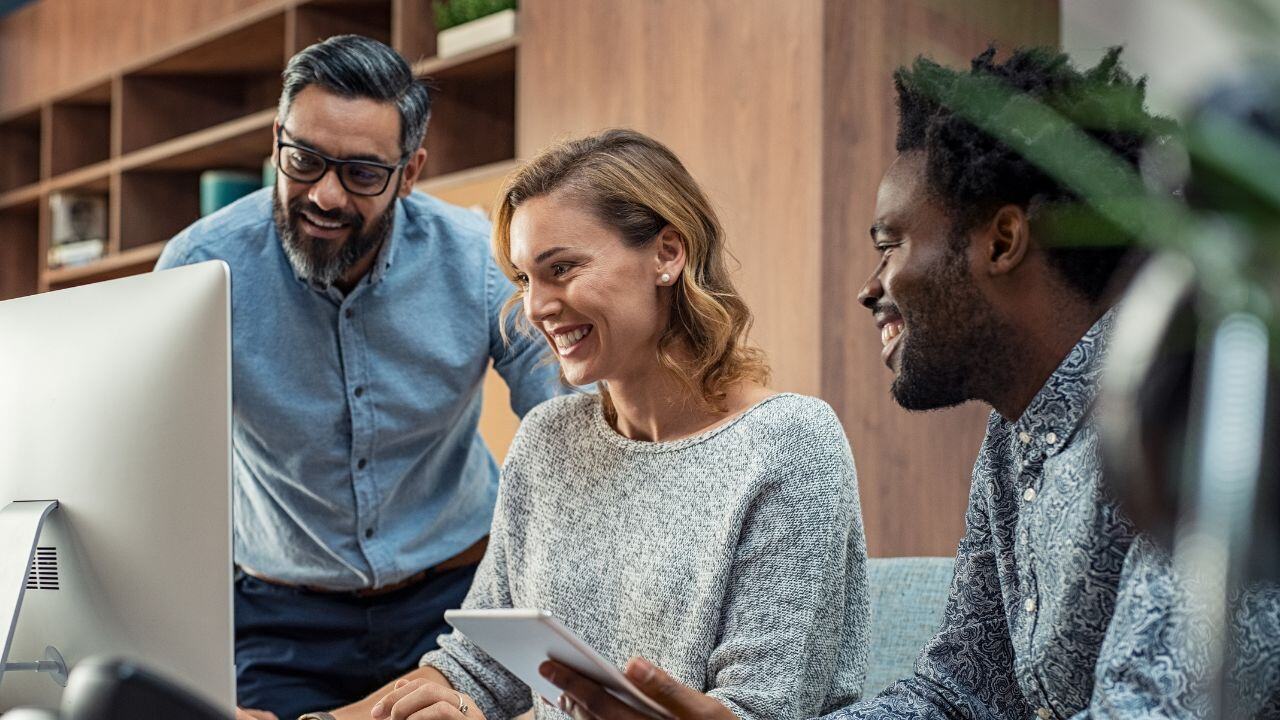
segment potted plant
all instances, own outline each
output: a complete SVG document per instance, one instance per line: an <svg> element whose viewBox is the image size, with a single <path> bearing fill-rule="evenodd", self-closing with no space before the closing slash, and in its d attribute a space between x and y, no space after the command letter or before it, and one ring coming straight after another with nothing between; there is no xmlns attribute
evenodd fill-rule
<svg viewBox="0 0 1280 720"><path fill-rule="evenodd" d="M472 49L510 38L516 33L516 12L517 0L433 0L437 33L437 56L443 58L457 55Z"/></svg>

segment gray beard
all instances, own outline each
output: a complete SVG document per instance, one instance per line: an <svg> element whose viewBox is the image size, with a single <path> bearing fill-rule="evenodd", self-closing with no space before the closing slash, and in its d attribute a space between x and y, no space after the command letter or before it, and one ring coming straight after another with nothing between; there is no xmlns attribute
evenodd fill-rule
<svg viewBox="0 0 1280 720"><path fill-rule="evenodd" d="M299 276L313 283L330 286L342 279L350 270L371 253L378 251L390 235L393 224L395 201L366 228L360 216L344 216L338 219L351 225L351 233L347 240L335 250L328 241L309 237L299 229L301 211L305 208L322 217L331 217L301 198L295 199L286 213L277 191L273 193L273 217L283 250L291 266Z"/></svg>

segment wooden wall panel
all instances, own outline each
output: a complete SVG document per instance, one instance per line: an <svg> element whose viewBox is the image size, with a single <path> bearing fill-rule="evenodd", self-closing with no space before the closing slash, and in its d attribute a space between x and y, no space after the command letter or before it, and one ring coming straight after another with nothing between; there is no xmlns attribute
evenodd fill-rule
<svg viewBox="0 0 1280 720"><path fill-rule="evenodd" d="M947 64L963 66L993 40L1003 47L1058 43L1058 3L1054 0L968 0L949 2L922 0L827 0L825 38L823 186L822 345L822 397L837 408L855 451L870 549L872 555L952 555L963 530L963 518L972 466L984 432L988 407L974 403L959 408L925 414L905 412L894 403L888 391L892 376L880 361L881 343L869 313L855 299L877 259L868 236L879 179L894 157L896 111L891 72L922 53Z"/></svg>
<svg viewBox="0 0 1280 720"><path fill-rule="evenodd" d="M742 263L736 281L756 314L755 339L770 353L778 389L819 394L818 316L820 265L819 223L820 141L821 3L766 0L645 0L524 0L521 5L522 41L518 68L517 151L526 158L553 140L613 126L630 126L669 144L712 198L728 233L729 245Z"/></svg>
<svg viewBox="0 0 1280 720"><path fill-rule="evenodd" d="M234 20L242 14L265 12L285 7L285 0L76 0L43 0L23 7L0 21L0 114L76 88L88 82L105 79L112 72L131 63L176 46L217 24Z"/></svg>

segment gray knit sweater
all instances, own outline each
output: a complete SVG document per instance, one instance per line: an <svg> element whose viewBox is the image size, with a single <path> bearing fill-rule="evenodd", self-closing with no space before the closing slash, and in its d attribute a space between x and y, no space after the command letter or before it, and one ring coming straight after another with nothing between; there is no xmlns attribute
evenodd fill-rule
<svg viewBox="0 0 1280 720"><path fill-rule="evenodd" d="M597 395L575 395L548 400L526 416L513 442L503 470L489 548L464 604L466 608L540 608L553 613L603 656L621 667L633 655L645 656L691 687L712 694L741 718L807 718L850 703L860 695L866 667L869 612L865 570L866 554L853 458L838 418L825 402L801 395L781 394L766 399L732 421L701 434L671 442L638 442L622 437L607 424ZM460 633L440 636L440 649L423 656L422 663L438 668L456 688L471 695L489 720L514 717L534 706L541 718L566 717L533 697L531 690Z"/></svg>

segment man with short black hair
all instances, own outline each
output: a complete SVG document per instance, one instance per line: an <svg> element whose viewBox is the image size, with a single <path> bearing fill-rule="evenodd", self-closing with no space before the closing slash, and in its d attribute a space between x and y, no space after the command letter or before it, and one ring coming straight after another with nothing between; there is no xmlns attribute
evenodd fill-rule
<svg viewBox="0 0 1280 720"><path fill-rule="evenodd" d="M1081 73L1057 50L1029 48L997 64L991 49L975 58L967 74L922 59L895 74L900 114L897 157L880 184L870 239L880 259L859 297L879 327L883 360L895 373L891 394L907 410L929 410L980 399L994 408L973 474L966 524L941 627L916 660L915 673L870 699L827 716L829 720L884 718L1116 719L1201 717L1205 708L1204 659L1184 640L1189 616L1184 594L1164 555L1123 517L1103 481L1098 439L1091 418L1122 278L1134 255L1113 224L1089 222L1095 245L1068 242L1089 210L1077 191L1028 157L1047 149L1060 155L1080 130L1106 152L1067 157L1077 177L1134 173L1144 144L1167 126L1144 111L1144 86L1121 69L1116 48L1094 68ZM1242 717L1277 717L1280 705L1280 595L1271 590L1247 594L1235 637L1241 653L1232 690ZM679 718L732 718L722 704L682 686L643 659L627 667L630 679ZM575 717L632 718L639 717L587 679L558 664L547 662L542 671L565 692L561 705ZM975 107L983 107L983 121L1013 123L1019 118L1057 117L1066 123L1032 123L1016 149L975 123Z"/></svg>
<svg viewBox="0 0 1280 720"><path fill-rule="evenodd" d="M543 344L513 331L510 346L502 338L502 306L514 290L491 258L485 219L413 190L427 155L421 146L430 110L429 92L394 50L370 38L346 35L309 46L288 61L274 132L277 182L184 230L166 246L158 269L213 259L225 260L232 272L235 600L237 684L240 704L291 718L303 711L347 704L413 667L444 631L443 610L460 606L484 549L496 495L498 468L477 432L482 384L490 360L511 389L512 408L521 415L559 390L554 363L544 363Z"/></svg>

